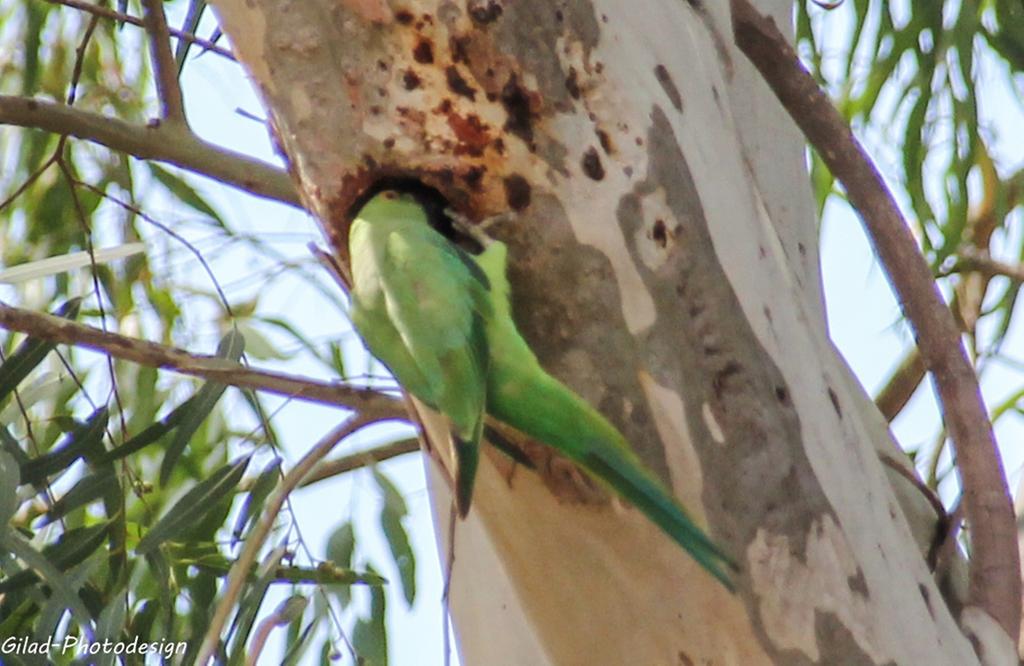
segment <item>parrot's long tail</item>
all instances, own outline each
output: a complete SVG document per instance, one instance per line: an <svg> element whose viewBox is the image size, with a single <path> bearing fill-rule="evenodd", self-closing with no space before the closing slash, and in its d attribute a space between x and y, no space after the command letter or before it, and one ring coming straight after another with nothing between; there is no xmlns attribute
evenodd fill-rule
<svg viewBox="0 0 1024 666"><path fill-rule="evenodd" d="M497 369L502 376L489 393L488 411L501 420L531 437L559 451L607 485L617 494L635 506L685 550L704 568L730 590L735 589L726 570L737 570L736 565L692 520L671 494L632 451L619 431L581 397L538 367L530 368L524 364L517 366L505 365Z"/></svg>
<svg viewBox="0 0 1024 666"><path fill-rule="evenodd" d="M604 481L625 499L635 506L692 556L694 560L733 592L735 587L725 569L737 570L736 565L687 515L683 509L655 478L644 469L623 459L621 455L609 452L606 446L598 444L576 461L589 472Z"/></svg>
<svg viewBox="0 0 1024 666"><path fill-rule="evenodd" d="M479 452L484 420L482 413L469 438L460 435L453 429L451 433L454 450L455 504L460 518L465 518L469 511L471 503L479 461Z"/></svg>

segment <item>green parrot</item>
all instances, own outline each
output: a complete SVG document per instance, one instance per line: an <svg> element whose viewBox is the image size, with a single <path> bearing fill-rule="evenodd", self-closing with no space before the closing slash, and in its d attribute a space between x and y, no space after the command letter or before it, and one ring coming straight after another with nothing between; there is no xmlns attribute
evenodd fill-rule
<svg viewBox="0 0 1024 666"><path fill-rule="evenodd" d="M412 195L382 190L361 207L350 228L349 245L351 261L351 320L372 354L385 364L406 391L448 418L455 451L455 504L462 518L470 507L485 413L565 455L640 510L723 584L733 589L726 571L736 566L689 517L667 489L645 467L629 447L623 435L581 397L545 371L515 325L510 307L510 287L506 274L507 246L473 233L486 249L478 256L469 255L430 226L426 210Z"/></svg>

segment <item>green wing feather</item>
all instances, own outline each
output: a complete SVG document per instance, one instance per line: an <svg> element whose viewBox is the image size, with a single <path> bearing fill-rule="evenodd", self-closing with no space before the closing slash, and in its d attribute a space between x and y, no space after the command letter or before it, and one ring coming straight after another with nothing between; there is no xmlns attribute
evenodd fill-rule
<svg viewBox="0 0 1024 666"><path fill-rule="evenodd" d="M473 261L429 226L423 209L411 198L384 191L362 208L350 231L350 251L353 269L352 322L372 353L387 366L404 388L428 405L443 413L450 420L456 455L456 505L463 516L469 509L477 465L486 399L486 378L489 355L483 322L491 315L487 278Z"/></svg>

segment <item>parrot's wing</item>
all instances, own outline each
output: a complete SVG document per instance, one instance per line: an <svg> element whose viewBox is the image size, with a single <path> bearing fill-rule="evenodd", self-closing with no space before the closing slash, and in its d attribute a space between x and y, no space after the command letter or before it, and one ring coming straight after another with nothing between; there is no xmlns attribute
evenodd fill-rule
<svg viewBox="0 0 1024 666"><path fill-rule="evenodd" d="M486 277L469 257L424 225L423 229L395 230L388 235L380 275L388 316L428 388L429 395L421 396L451 419L456 461L456 499L460 514L468 511L476 471L486 398L487 369L489 356L484 325L490 307Z"/></svg>

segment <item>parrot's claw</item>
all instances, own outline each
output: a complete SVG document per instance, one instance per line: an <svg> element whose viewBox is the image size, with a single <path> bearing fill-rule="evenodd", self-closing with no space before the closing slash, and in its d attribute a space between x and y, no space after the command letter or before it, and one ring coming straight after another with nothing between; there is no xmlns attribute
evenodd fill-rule
<svg viewBox="0 0 1024 666"><path fill-rule="evenodd" d="M501 213L487 218L478 223L474 223L466 216L448 207L445 212L452 221L454 227L461 233L476 241L481 246L485 248L495 241L485 232L493 225L512 220L516 215L511 212Z"/></svg>

